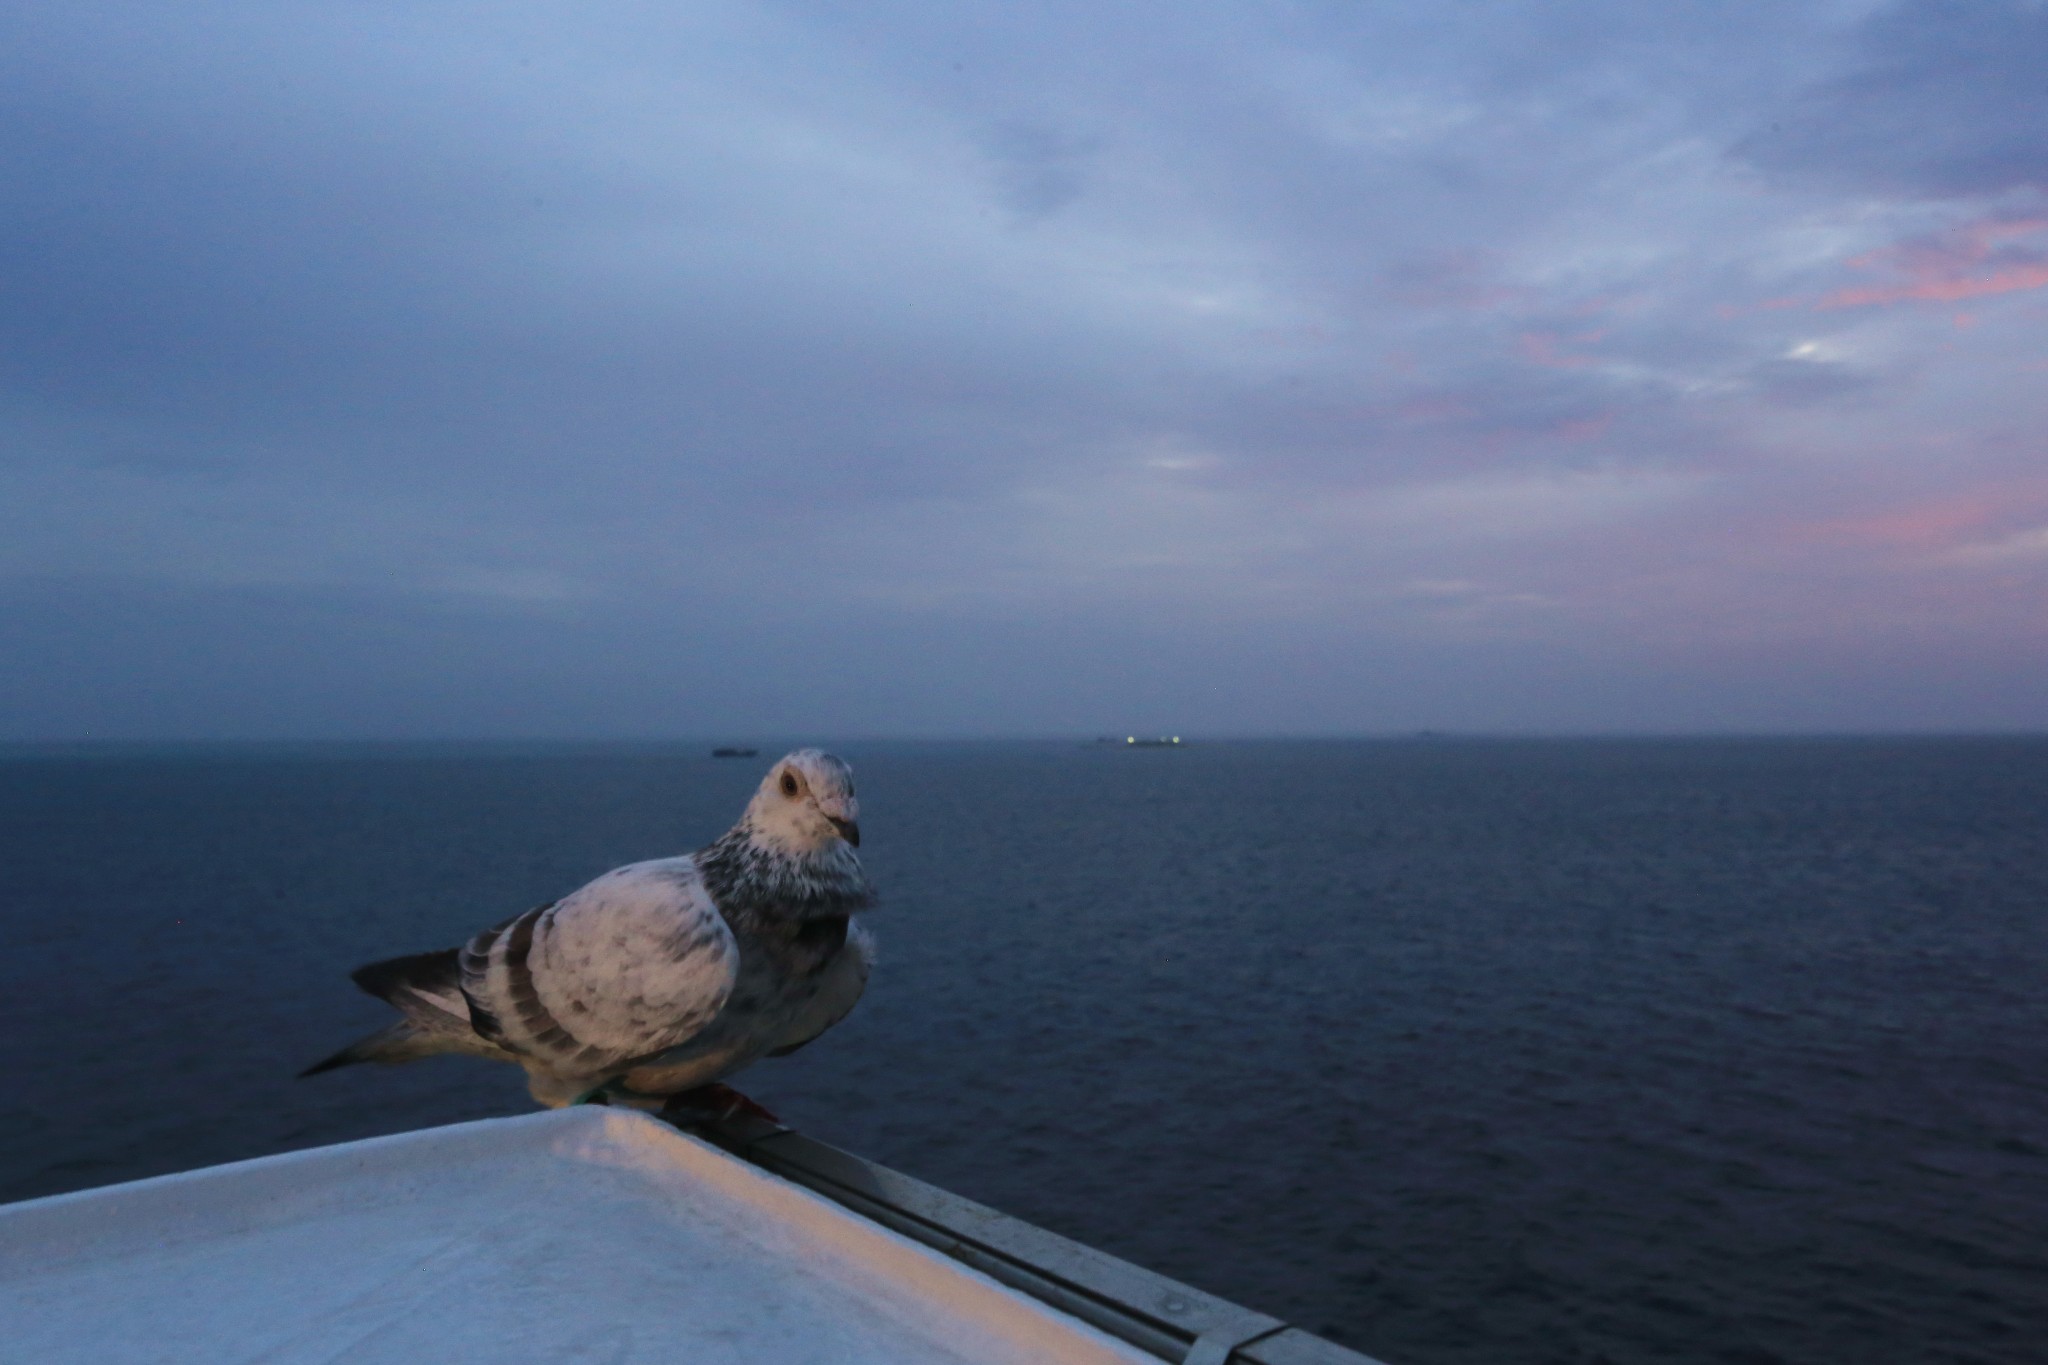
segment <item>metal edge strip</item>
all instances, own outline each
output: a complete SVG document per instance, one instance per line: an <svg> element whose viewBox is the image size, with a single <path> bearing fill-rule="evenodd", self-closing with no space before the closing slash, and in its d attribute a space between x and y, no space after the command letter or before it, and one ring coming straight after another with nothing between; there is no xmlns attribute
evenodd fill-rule
<svg viewBox="0 0 2048 1365"><path fill-rule="evenodd" d="M1163 1360L1192 1365L1381 1365L1375 1360L1275 1319L1160 1275L765 1120L745 1115L710 1120L693 1115L666 1118L736 1157L789 1180Z"/></svg>

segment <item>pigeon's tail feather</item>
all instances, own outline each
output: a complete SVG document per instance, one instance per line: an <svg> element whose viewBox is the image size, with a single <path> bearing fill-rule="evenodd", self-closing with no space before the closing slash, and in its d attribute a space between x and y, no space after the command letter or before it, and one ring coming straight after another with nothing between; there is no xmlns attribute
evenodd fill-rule
<svg viewBox="0 0 2048 1365"><path fill-rule="evenodd" d="M461 990L458 950L450 949L371 963L356 970L351 977L362 990L391 1004L404 1017L357 1041L299 1073L304 1078L347 1065L369 1062L395 1064L452 1052L502 1057L502 1051L474 1033L466 999Z"/></svg>
<svg viewBox="0 0 2048 1365"><path fill-rule="evenodd" d="M357 968L350 976L360 989L389 1003L410 1017L417 1017L423 1008L433 1015L451 1015L467 1020L469 1008L461 990L460 952L455 947L438 951L383 960Z"/></svg>
<svg viewBox="0 0 2048 1365"><path fill-rule="evenodd" d="M457 1050L446 1037L420 1030L407 1018L364 1037L298 1073L300 1079L352 1064L371 1062L393 1064Z"/></svg>

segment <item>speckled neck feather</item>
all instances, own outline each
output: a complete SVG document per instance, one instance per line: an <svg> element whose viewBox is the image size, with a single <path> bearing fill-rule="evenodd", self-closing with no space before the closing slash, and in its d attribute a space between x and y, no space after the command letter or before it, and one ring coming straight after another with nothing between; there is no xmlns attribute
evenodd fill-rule
<svg viewBox="0 0 2048 1365"><path fill-rule="evenodd" d="M811 855L794 855L775 844L759 838L750 821L744 820L696 856L697 865L719 909L736 928L763 926L770 920L787 923L845 916L872 907L876 896L850 847L837 842Z"/></svg>

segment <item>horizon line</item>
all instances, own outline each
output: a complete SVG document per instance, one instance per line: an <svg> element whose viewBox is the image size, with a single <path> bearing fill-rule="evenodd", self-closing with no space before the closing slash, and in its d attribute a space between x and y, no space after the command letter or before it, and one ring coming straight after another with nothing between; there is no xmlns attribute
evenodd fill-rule
<svg viewBox="0 0 2048 1365"><path fill-rule="evenodd" d="M470 747L664 747L801 746L806 743L885 744L1066 743L1123 747L1118 736L1153 737L1153 731L903 733L791 734L613 735L184 736L115 736L0 739L0 752L71 750ZM1213 744L1456 741L1664 741L2018 739L2048 738L2048 727L1929 727L1682 729L1415 728L1371 731L1180 732L1179 748Z"/></svg>

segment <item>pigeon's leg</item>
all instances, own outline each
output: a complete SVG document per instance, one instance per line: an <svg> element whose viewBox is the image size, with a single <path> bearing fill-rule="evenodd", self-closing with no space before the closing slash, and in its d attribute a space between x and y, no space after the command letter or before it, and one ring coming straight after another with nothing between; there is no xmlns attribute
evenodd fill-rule
<svg viewBox="0 0 2048 1365"><path fill-rule="evenodd" d="M723 1121L742 1115L753 1117L782 1127L782 1121L774 1113L736 1090L722 1084L712 1083L681 1092L667 1098L664 1112L681 1111L686 1114L708 1115L715 1120Z"/></svg>
<svg viewBox="0 0 2048 1365"><path fill-rule="evenodd" d="M599 1088L603 1095L599 1102L631 1108L650 1113L658 1113L663 1111L672 1097L667 1095L646 1093L632 1089L619 1080L614 1080Z"/></svg>

